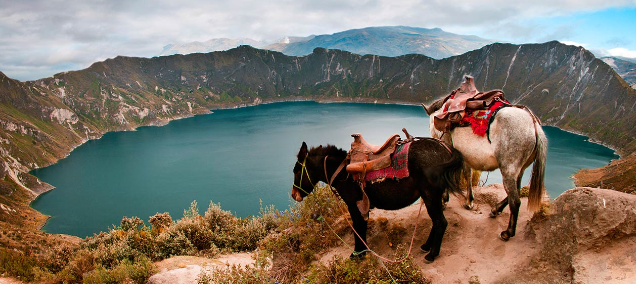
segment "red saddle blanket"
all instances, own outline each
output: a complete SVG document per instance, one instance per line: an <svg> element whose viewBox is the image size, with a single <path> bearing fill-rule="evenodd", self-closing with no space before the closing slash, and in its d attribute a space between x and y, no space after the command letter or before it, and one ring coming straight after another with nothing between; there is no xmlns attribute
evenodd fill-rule
<svg viewBox="0 0 636 284"><path fill-rule="evenodd" d="M372 171L367 173L365 179L367 181L373 181L382 180L387 178L394 179L400 179L405 178L409 176L408 163L408 155L411 143L407 143L403 144L397 146L392 156L391 166L380 170Z"/></svg>
<svg viewBox="0 0 636 284"><path fill-rule="evenodd" d="M474 134L481 136L485 136L488 130L491 120L496 113L502 108L511 104L505 100L498 101L492 103L487 109L481 110L466 110L465 114L458 126L466 126L470 125L472 129Z"/></svg>

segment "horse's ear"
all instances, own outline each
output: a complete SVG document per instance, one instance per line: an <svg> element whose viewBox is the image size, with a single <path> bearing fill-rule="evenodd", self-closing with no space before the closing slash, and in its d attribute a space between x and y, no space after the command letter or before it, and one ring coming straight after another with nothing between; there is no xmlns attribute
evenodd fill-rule
<svg viewBox="0 0 636 284"><path fill-rule="evenodd" d="M430 111L431 108L429 107L428 109L425 104L422 103L421 105L424 109L428 116L429 114L429 116L435 111Z"/></svg>
<svg viewBox="0 0 636 284"><path fill-rule="evenodd" d="M300 160L303 159L307 156L308 152L308 148L307 144L303 141L303 142L297 157L299 161Z"/></svg>

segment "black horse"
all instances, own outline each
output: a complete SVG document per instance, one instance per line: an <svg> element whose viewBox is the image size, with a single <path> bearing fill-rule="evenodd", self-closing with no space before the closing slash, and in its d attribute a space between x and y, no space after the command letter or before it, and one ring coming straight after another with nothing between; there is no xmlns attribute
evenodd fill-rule
<svg viewBox="0 0 636 284"><path fill-rule="evenodd" d="M388 210L397 210L413 204L418 198L422 198L433 224L431 231L427 240L420 248L425 251L431 251L424 257L428 261L433 261L435 257L439 255L442 239L448 223L443 213L442 196L446 189L452 192L459 192L458 181L462 167L463 161L462 155L452 147L448 147L438 140L432 139L422 139L412 142L408 158L409 177L398 180L390 179L381 182L369 183L364 187L372 208L378 208ZM297 156L298 160L293 170L294 176L294 184L291 195L298 203L313 190L314 186L320 181L327 182L347 156L347 151L343 150L331 145L314 147L309 150L304 141ZM343 170L334 179L333 186L346 204L352 219L354 228L359 235L355 237L355 247L351 257L364 255L367 229L367 222L355 203L363 198L363 194L358 183Z"/></svg>

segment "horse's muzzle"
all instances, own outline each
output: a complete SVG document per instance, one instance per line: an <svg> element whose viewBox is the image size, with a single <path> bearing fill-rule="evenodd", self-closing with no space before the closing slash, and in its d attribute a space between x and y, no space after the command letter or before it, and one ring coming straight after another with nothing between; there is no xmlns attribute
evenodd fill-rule
<svg viewBox="0 0 636 284"><path fill-rule="evenodd" d="M304 199L303 198L300 193L296 187L293 187L292 190L291 195L292 197L295 201L300 202Z"/></svg>

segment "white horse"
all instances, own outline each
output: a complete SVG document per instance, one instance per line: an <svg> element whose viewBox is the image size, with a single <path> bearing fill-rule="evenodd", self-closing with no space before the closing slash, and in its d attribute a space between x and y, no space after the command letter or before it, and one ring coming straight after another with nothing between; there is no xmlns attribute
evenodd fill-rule
<svg viewBox="0 0 636 284"><path fill-rule="evenodd" d="M497 112L490 126L489 132L485 137L474 134L471 127L456 127L449 132L445 134L435 128L433 116L441 112L445 97L424 108L430 117L430 130L432 137L441 139L450 144L463 154L465 163L464 174L468 187L468 196L465 208L471 209L474 201L471 180L471 169L483 171L492 171L499 168L503 178L503 184L508 196L492 209L490 216L494 218L504 209L506 205L510 205L510 218L507 230L501 232L500 237L504 242L515 235L520 201L520 184L524 170L534 162L529 189L528 210L538 211L545 191L544 182L544 177L547 147L547 140L538 118L527 108L511 107L505 107ZM466 76L462 88L474 88L472 77Z"/></svg>

